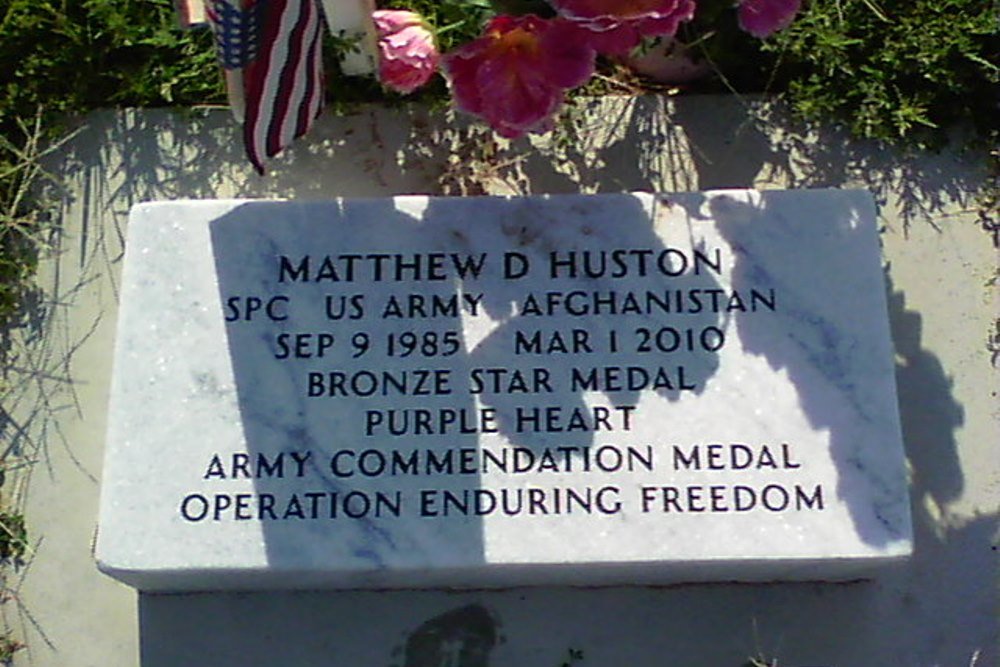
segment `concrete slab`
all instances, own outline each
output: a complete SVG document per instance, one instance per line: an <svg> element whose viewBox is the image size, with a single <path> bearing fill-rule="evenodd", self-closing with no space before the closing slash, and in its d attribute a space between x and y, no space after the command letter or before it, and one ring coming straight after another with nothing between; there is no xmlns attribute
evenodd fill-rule
<svg viewBox="0 0 1000 667"><path fill-rule="evenodd" d="M360 665L415 667L525 665L740 665L755 655L784 665L989 665L997 663L997 532L1000 485L998 381L987 344L996 316L996 248L977 224L972 195L985 178L981 166L949 153L908 158L828 132L799 127L766 101L729 98L625 98L579 105L574 117L579 140L555 144L473 145L480 133L416 111L367 110L344 119L327 118L261 180L244 167L234 129L224 111L180 116L161 112L104 113L93 116L55 165L67 184L61 195L59 254L47 262L39 279L44 291L17 343L19 359L8 372L13 390L2 400L10 415L2 437L39 461L18 483L32 536L33 556L7 583L15 595L1 610L27 648L16 656L16 665ZM123 227L130 205L145 198L271 196L306 198L439 192L551 192L865 186L878 200L904 437L911 475L916 553L909 563L873 581L850 584L713 585L666 588L554 588L495 591L140 596L98 574L91 559Z"/></svg>

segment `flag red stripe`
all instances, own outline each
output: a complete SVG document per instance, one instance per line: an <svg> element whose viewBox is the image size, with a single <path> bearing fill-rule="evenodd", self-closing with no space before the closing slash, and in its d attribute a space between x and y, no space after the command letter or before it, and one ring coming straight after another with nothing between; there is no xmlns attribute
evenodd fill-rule
<svg viewBox="0 0 1000 667"><path fill-rule="evenodd" d="M267 147L268 155L273 155L280 151L283 145L295 139L294 130L291 136L286 136L284 129L287 120L292 113L293 106L297 109L301 101L294 98L300 83L300 77L305 76L304 63L305 42L308 38L307 29L315 26L315 3L310 1L302 4L288 42L288 52L280 68L275 111L271 118L267 131Z"/></svg>
<svg viewBox="0 0 1000 667"><path fill-rule="evenodd" d="M248 157L258 172L263 173L264 160L277 154L294 139L305 133L319 112L322 99L321 78L321 24L316 0L271 0L265 8L258 58L246 67L245 84L247 103L244 139Z"/></svg>
<svg viewBox="0 0 1000 667"><path fill-rule="evenodd" d="M263 162L267 156L263 146L258 144L258 139L262 113L266 115L270 112L264 106L264 90L271 70L275 47L280 45L279 39L282 20L288 8L288 0L270 0L264 8L262 15L263 22L261 40L257 59L247 66L245 76L245 88L247 100L246 119L244 125L244 140L247 156L257 171L262 174L264 170Z"/></svg>
<svg viewBox="0 0 1000 667"><path fill-rule="evenodd" d="M304 76L306 83L303 100L298 109L294 133L296 138L305 134L311 126L312 122L317 118L322 108L323 96L323 84L322 65L320 52L323 26L322 18L318 13L317 18L319 25L309 46Z"/></svg>

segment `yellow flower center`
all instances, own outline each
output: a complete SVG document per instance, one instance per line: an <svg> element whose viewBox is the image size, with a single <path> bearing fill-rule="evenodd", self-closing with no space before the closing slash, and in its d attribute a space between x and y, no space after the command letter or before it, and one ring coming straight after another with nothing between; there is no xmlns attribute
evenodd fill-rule
<svg viewBox="0 0 1000 667"><path fill-rule="evenodd" d="M492 35L494 42L490 50L493 54L504 53L517 57L539 55L539 41L535 33L520 27L517 27L506 32L494 31Z"/></svg>

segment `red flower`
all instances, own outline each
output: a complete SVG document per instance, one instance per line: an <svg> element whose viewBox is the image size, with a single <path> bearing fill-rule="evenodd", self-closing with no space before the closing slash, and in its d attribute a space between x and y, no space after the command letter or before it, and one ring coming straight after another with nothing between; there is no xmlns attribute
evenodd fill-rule
<svg viewBox="0 0 1000 667"><path fill-rule="evenodd" d="M540 132L550 128L552 115L564 100L564 91L586 82L594 72L595 51L572 24L560 19L543 19L534 15L514 16L500 15L490 21L481 37L444 56L444 67L449 79L458 109L484 118L502 137L515 138L530 132Z"/></svg>
<svg viewBox="0 0 1000 667"><path fill-rule="evenodd" d="M640 43L644 36L674 36L681 22L690 20L694 16L695 0L549 0L561 15L573 21L586 30L595 49L602 54L625 56Z"/></svg>
<svg viewBox="0 0 1000 667"><path fill-rule="evenodd" d="M800 7L800 0L741 0L738 10L738 21L741 29L756 37L763 39L768 37L774 33L785 28L792 22Z"/></svg>

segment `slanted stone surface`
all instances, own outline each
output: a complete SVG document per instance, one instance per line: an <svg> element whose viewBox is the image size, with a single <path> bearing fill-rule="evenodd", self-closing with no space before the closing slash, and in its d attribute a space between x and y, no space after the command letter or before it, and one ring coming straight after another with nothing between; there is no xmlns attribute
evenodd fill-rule
<svg viewBox="0 0 1000 667"><path fill-rule="evenodd" d="M911 530L881 263L870 195L852 191L720 192L694 194L368 200L328 202L182 201L139 205L130 218L113 377L97 554L102 570L143 590L168 591L238 588L399 587L704 580L833 579L854 577L911 552Z"/></svg>

